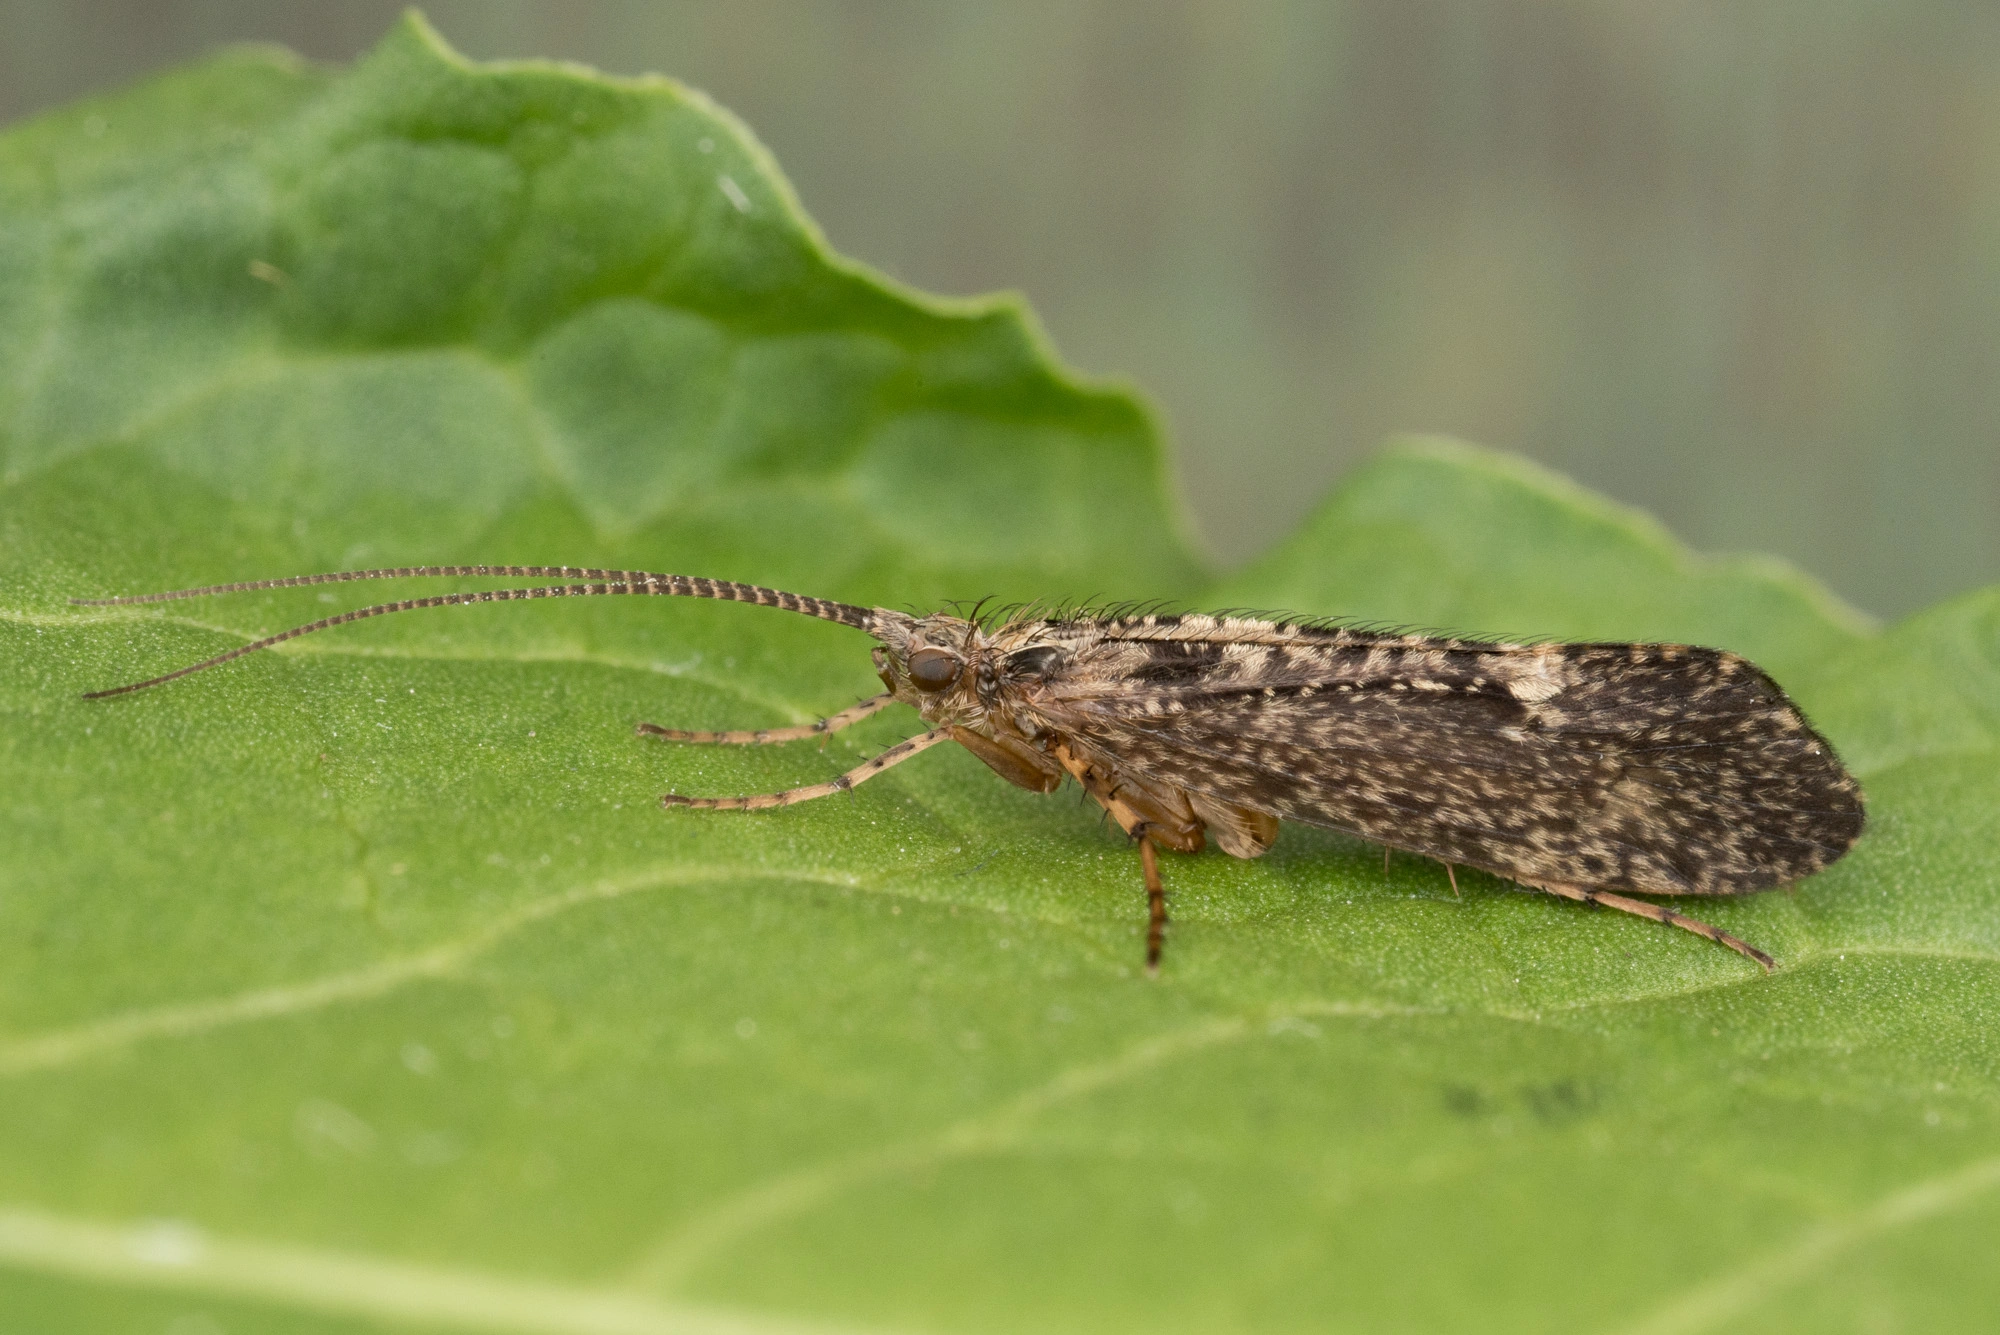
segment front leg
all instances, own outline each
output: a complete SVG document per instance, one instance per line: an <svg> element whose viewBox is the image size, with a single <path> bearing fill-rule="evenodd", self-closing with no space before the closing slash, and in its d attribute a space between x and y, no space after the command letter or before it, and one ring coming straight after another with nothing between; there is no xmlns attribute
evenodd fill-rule
<svg viewBox="0 0 2000 1335"><path fill-rule="evenodd" d="M692 797L669 793L660 798L664 807L682 806L709 810L759 810L785 806L850 790L885 770L937 744L951 739L950 728L939 728L897 744L865 763L829 782L760 795L719 798Z"/></svg>
<svg viewBox="0 0 2000 1335"><path fill-rule="evenodd" d="M817 736L825 736L868 718L893 702L893 696L886 692L809 725L770 729L711 731L671 729L645 722L635 725L637 734L655 736L671 741L704 744L751 745L787 742Z"/></svg>
<svg viewBox="0 0 2000 1335"><path fill-rule="evenodd" d="M1060 784L1065 771L1041 751L1024 741L1001 731L990 737L958 725L952 729L953 737L995 772L1012 784L1037 793L1053 792Z"/></svg>

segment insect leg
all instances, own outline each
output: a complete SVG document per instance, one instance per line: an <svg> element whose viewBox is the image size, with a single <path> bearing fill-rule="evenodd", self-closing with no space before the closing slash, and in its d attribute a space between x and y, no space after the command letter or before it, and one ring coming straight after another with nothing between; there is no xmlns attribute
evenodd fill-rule
<svg viewBox="0 0 2000 1335"><path fill-rule="evenodd" d="M951 739L950 728L940 728L912 738L889 748L872 759L829 782L760 795L722 798L699 798L670 793L662 795L661 802L664 807L680 806L718 810L757 810L779 807L847 791L888 768L937 744Z"/></svg>
<svg viewBox="0 0 2000 1335"><path fill-rule="evenodd" d="M893 696L886 692L812 724L794 727L750 730L706 731L673 729L642 722L635 727L637 733L676 742L710 744L749 745L787 742L831 734L869 717L893 702Z"/></svg>
<svg viewBox="0 0 2000 1335"><path fill-rule="evenodd" d="M1104 765L1076 756L1066 743L1058 742L1052 750L1056 760L1067 770L1089 797L1098 802L1134 841L1148 834L1158 843L1177 852L1195 853L1205 848L1204 823L1196 817L1184 794L1171 790L1163 795L1128 774L1122 776Z"/></svg>
<svg viewBox="0 0 2000 1335"><path fill-rule="evenodd" d="M1149 974L1157 973L1163 949L1166 919L1164 886L1159 872L1156 842L1176 851L1194 853L1205 847L1204 827L1182 796L1179 810L1130 775L1121 779L1117 774L1073 753L1067 743L1058 742L1052 750L1057 760L1139 846L1149 906L1146 967Z"/></svg>
<svg viewBox="0 0 2000 1335"><path fill-rule="evenodd" d="M1147 936L1146 968L1149 974L1157 974L1162 956L1167 919L1164 885L1160 874L1156 850L1150 837L1142 832L1139 837L1140 854L1149 907L1149 922Z"/></svg>
<svg viewBox="0 0 2000 1335"><path fill-rule="evenodd" d="M1768 954L1717 928L1656 904L1612 893L1559 884L1543 884L1538 887L1556 895L1588 904L1600 904L1657 922L1687 930L1731 949L1762 966L1768 973L1775 970L1775 962Z"/></svg>

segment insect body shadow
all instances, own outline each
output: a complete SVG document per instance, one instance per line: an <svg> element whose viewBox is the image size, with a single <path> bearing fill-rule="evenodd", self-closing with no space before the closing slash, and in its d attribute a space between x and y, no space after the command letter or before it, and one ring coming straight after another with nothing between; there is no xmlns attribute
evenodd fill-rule
<svg viewBox="0 0 2000 1335"><path fill-rule="evenodd" d="M1211 841L1232 857L1257 858L1273 844L1283 819L1316 825L1697 933L1771 969L1772 957L1727 933L1638 896L1731 896L1791 883L1838 860L1861 834L1865 817L1860 787L1780 688L1752 663L1724 651L1676 644L1521 644L1398 634L1319 622L1152 612L917 616L725 581L638 571L538 566L427 566L312 575L76 603L118 605L349 581L432 576L554 578L568 583L439 595L386 603L324 618L143 681L88 694L97 700L163 684L301 635L392 612L484 602L611 595L687 597L752 603L835 622L870 634L882 693L808 727L707 732L640 724L640 733L691 744L764 744L826 736L900 702L916 709L930 727L827 783L735 798L664 795L662 804L714 810L767 810L846 791L940 743L959 743L1011 784L1046 794L1070 777L1135 841L1148 903L1147 968L1158 969L1168 917L1158 850L1195 853Z"/></svg>

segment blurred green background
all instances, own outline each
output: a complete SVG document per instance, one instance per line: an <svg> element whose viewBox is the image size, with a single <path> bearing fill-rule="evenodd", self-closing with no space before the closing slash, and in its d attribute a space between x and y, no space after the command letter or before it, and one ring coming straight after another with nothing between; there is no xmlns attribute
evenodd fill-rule
<svg viewBox="0 0 2000 1335"><path fill-rule="evenodd" d="M1893 616L2000 576L2000 8L1987 0L1769 0L1751 5L1644 0L1257 4L1201 0L1046 0L1016 4L434 0L426 12L468 55L570 57L616 73L664 72L704 89L744 117L773 149L837 249L935 292L1023 288L1072 363L1138 380L1162 408L1195 525L1220 560L1243 561L1286 532L1336 475L1392 430L1448 431L1522 452L1657 513L1700 548L1772 550L1803 564L1869 612ZM275 40L315 58L345 61L375 43L400 9L395 0L311 4L256 0L0 0L0 117L14 119L239 40Z"/></svg>

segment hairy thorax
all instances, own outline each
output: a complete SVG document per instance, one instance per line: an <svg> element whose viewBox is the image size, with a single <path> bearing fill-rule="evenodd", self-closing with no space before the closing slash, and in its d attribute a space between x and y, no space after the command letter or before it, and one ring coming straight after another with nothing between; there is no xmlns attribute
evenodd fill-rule
<svg viewBox="0 0 2000 1335"><path fill-rule="evenodd" d="M950 727L953 737L1009 782L1036 792L1052 792L1068 774L1129 833L1183 853L1200 851L1211 833L1223 851L1239 857L1258 857L1278 835L1278 819L1150 773L1077 735L1065 722L1078 710L1109 706L1136 687L1130 676L1084 669L1106 647L1088 624L1020 620L988 631L967 619L938 614L889 628L874 656L878 673L895 699L914 706L933 727Z"/></svg>

